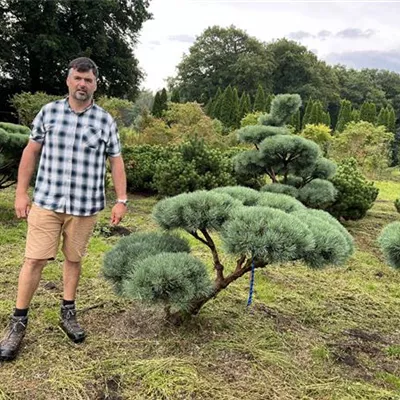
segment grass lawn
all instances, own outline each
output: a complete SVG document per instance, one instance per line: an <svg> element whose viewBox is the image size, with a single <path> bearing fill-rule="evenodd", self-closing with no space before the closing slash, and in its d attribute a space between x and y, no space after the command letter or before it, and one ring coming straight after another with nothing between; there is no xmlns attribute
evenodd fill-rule
<svg viewBox="0 0 400 400"><path fill-rule="evenodd" d="M357 252L344 267L312 271L300 264L279 265L256 271L254 304L246 310L249 280L245 276L206 305L197 317L179 328L163 324L162 315L157 311L115 296L109 284L101 276L102 255L120 238L108 228L109 208L102 212L85 261L78 296L80 319L88 334L87 342L77 346L68 340L58 326L59 301L62 297L61 256L46 267L41 284L31 307L29 327L20 355L15 362L0 364L0 400L36 399L61 400L97 399L101 400L146 399L290 400L294 399L343 400L400 400L400 273L386 266L375 240L385 225L399 218L392 201L400 195L400 182L377 182L380 192L378 200L365 219L345 224L356 240ZM6 325L14 304L16 284L25 244L26 222L15 219L13 208L13 188L0 191L0 329ZM157 228L149 215L157 199L150 197L131 196L130 211L122 225L131 231L145 231ZM194 254L211 265L211 257L207 249L192 241Z"/></svg>

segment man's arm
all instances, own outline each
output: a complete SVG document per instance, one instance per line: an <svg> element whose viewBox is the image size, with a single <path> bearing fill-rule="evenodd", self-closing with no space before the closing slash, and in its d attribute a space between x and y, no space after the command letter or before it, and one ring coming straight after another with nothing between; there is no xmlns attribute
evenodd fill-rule
<svg viewBox="0 0 400 400"><path fill-rule="evenodd" d="M42 144L31 140L30 139L23 152L20 162L18 171L17 190L16 188L15 208L16 214L18 218L26 218L29 212L30 208L30 199L28 193L29 184L31 180L38 158L42 148Z"/></svg>
<svg viewBox="0 0 400 400"><path fill-rule="evenodd" d="M126 185L126 176L123 159L120 155L116 157L109 157L111 168L112 178L117 198L121 200L127 200ZM121 221L127 210L125 205L121 203L116 203L113 208L111 215L111 224L116 225Z"/></svg>

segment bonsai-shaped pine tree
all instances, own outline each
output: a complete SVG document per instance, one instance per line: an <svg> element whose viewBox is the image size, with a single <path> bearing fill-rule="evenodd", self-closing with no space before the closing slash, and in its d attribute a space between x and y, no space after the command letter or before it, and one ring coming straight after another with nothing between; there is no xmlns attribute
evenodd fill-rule
<svg viewBox="0 0 400 400"><path fill-rule="evenodd" d="M306 205L310 207L323 209L333 203L337 192L332 183L326 180L334 175L336 168L335 164L322 156L319 146L312 141L290 133L284 124L289 123L291 116L297 112L301 104L299 95L277 95L271 103L271 113L260 116L259 124L245 127L239 130L239 138L242 142L254 144L255 149L239 153L235 158L235 169L238 174L250 178L259 177L266 174L273 183L262 187L262 191L285 193L296 197Z"/></svg>
<svg viewBox="0 0 400 400"><path fill-rule="evenodd" d="M22 152L28 141L30 130L24 126L8 123L0 122L0 189L3 189L16 183L18 166L22 153Z"/></svg>
<svg viewBox="0 0 400 400"><path fill-rule="evenodd" d="M117 293L128 297L163 306L168 320L175 323L180 322L185 317L197 314L204 304L245 274L270 265L299 260L314 268L320 268L326 265L339 265L344 263L353 251L353 239L337 220L324 211L307 209L302 203L287 195L274 193L263 193L249 188L235 186L182 194L159 201L153 211L153 218L166 231L183 230L209 249L212 259L214 279L210 280L206 267L200 260L189 254L189 247L186 241L169 233L150 233L134 234L121 240L105 257L103 270L105 276L113 283ZM217 234L221 239L224 250L235 257L236 262L231 265L224 265L216 239Z"/></svg>
<svg viewBox="0 0 400 400"><path fill-rule="evenodd" d="M378 239L378 242L388 264L392 267L396 269L400 269L400 222L396 221L389 224L383 229Z"/></svg>

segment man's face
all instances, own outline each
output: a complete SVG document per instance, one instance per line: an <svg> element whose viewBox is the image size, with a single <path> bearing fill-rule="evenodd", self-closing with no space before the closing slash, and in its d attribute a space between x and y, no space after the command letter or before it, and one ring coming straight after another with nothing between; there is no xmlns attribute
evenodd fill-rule
<svg viewBox="0 0 400 400"><path fill-rule="evenodd" d="M67 78L67 84L69 91L69 95L75 99L79 101L86 101L91 99L93 95L97 88L96 78L92 70L85 72L80 72L75 69L71 69Z"/></svg>

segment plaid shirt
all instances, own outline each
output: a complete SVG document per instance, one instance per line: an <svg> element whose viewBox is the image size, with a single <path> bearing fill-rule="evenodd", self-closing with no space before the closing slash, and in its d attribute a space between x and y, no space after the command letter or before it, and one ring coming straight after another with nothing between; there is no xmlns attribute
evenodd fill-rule
<svg viewBox="0 0 400 400"><path fill-rule="evenodd" d="M119 138L115 121L107 112L97 105L93 104L82 112L76 113L70 107L67 98L44 105L32 123L31 140L43 144L34 193L34 203L43 208L73 215L82 216L94 215L105 207L105 185L106 156L115 157L121 154Z"/></svg>

